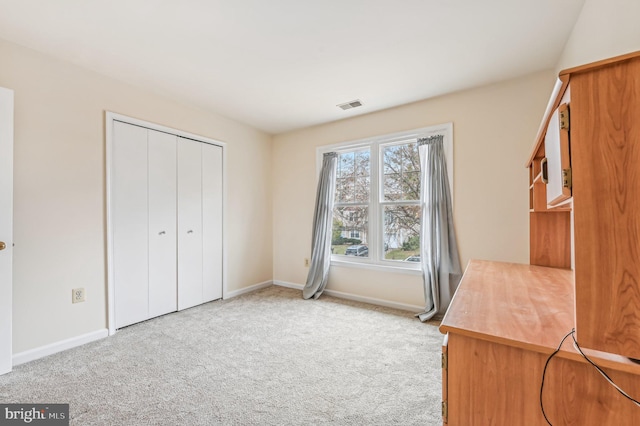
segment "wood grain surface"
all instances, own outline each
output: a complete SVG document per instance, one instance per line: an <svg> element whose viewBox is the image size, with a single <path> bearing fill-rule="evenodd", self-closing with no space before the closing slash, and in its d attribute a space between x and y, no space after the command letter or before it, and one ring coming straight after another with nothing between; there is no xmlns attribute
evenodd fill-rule
<svg viewBox="0 0 640 426"><path fill-rule="evenodd" d="M540 406L540 390L544 366L548 355L501 344L450 333L448 344L449 371L448 376L448 426L491 425L518 426L530 426L547 425ZM640 408L622 396L597 373L590 365L561 357L551 359L546 375L543 398L546 415L553 425L598 426L608 425L625 426L637 425L640 420ZM632 395L640 396L640 381L638 375L608 370L608 374L620 385Z"/></svg>
<svg viewBox="0 0 640 426"><path fill-rule="evenodd" d="M509 263L471 260L440 328L441 332L448 333L443 350L448 353L448 369L443 374L443 396L448 402L448 426L485 425L547 425L538 402L544 364L566 333L573 329L573 272L568 270ZM544 399L547 414L553 425L640 425L640 408L619 394L575 349L569 337L551 363L546 375ZM640 398L640 366L620 355L584 350L588 355L631 395Z"/></svg>
<svg viewBox="0 0 640 426"><path fill-rule="evenodd" d="M583 346L607 352L620 354L636 359L640 358L640 57L606 66L571 77L572 98L571 111L573 181L576 287L576 326L579 340Z"/></svg>
<svg viewBox="0 0 640 426"><path fill-rule="evenodd" d="M445 316L440 327L441 332L455 332L528 349L547 352L556 346L564 334L571 330L574 324L573 303L573 271L522 264L471 260L468 265L461 283Z"/></svg>
<svg viewBox="0 0 640 426"><path fill-rule="evenodd" d="M532 265L571 269L571 215L570 211L552 211L546 212L530 212L530 262Z"/></svg>

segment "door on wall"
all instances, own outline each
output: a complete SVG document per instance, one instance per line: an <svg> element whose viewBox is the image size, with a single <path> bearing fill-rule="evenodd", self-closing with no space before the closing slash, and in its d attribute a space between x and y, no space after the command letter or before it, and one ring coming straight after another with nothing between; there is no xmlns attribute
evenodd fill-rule
<svg viewBox="0 0 640 426"><path fill-rule="evenodd" d="M139 125L113 120L110 147L110 199L109 203L110 221L110 290L116 329L154 317L222 298L222 189L223 180L222 147Z"/></svg>
<svg viewBox="0 0 640 426"><path fill-rule="evenodd" d="M203 262L203 300L206 302L222 298L223 252L222 224L223 218L223 181L222 177L223 163L222 147L209 144L202 144L202 192L203 196L202 204Z"/></svg>
<svg viewBox="0 0 640 426"><path fill-rule="evenodd" d="M12 265L13 243L13 111L13 91L5 88L0 88L0 375L12 370Z"/></svg>
<svg viewBox="0 0 640 426"><path fill-rule="evenodd" d="M176 136L158 131L148 130L148 248L149 276L148 301L149 317L153 317L176 311L177 305L176 277L177 273L176 252L176 200L177 196L176 167Z"/></svg>
<svg viewBox="0 0 640 426"><path fill-rule="evenodd" d="M147 187L148 177L147 154L147 130L141 127L115 122L113 130L114 138L112 157L115 167L111 179L112 196L110 209L112 213L111 226L113 241L113 256L115 291L115 316L117 329L149 318L148 305L149 294L148 289L149 272L148 267L148 206Z"/></svg>
<svg viewBox="0 0 640 426"><path fill-rule="evenodd" d="M222 173L222 151L220 147L179 137L177 170L178 194L178 309L184 309L222 297Z"/></svg>
<svg viewBox="0 0 640 426"><path fill-rule="evenodd" d="M113 126L114 138L112 153L114 168L111 181L112 189L111 206L112 218L113 252L116 304L116 327L122 327L177 310L176 293L176 177L175 168L176 136L116 121Z"/></svg>
<svg viewBox="0 0 640 426"><path fill-rule="evenodd" d="M202 226L202 144L191 140L185 139L178 144L178 207L178 288L178 303L179 309L185 309L202 303L203 297L202 287L203 273Z"/></svg>

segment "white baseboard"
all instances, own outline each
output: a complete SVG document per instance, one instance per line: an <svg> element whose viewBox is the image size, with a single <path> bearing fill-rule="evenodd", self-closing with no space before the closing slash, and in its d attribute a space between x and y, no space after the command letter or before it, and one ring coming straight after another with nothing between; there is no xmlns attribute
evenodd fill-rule
<svg viewBox="0 0 640 426"><path fill-rule="evenodd" d="M225 293L223 299L225 300L229 299L248 293L273 285L273 281L269 280L264 282L249 286L241 289L228 292Z"/></svg>
<svg viewBox="0 0 640 426"><path fill-rule="evenodd" d="M339 298L386 307L418 313L419 312L424 311L424 306L413 305L381 299L347 293L329 289L325 289L323 293L332 296ZM272 284L284 287L301 290L303 289L304 285L284 281L274 280Z"/></svg>
<svg viewBox="0 0 640 426"><path fill-rule="evenodd" d="M424 307L416 305L407 304L403 303L363 296L327 289L323 292L329 295L340 298L387 307L402 310L408 311L416 313L423 311Z"/></svg>
<svg viewBox="0 0 640 426"><path fill-rule="evenodd" d="M82 335L56 342L40 347L14 354L12 358L13 366L19 365L28 362L41 358L69 349L104 338L108 336L108 330L105 328Z"/></svg>
<svg viewBox="0 0 640 426"><path fill-rule="evenodd" d="M288 282L284 281L274 280L273 283L278 286L301 290L304 288L304 285L293 283Z"/></svg>

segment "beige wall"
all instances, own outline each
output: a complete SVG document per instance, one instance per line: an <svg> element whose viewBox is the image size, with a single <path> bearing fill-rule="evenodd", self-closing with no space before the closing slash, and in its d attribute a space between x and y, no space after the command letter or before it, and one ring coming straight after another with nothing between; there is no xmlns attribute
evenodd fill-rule
<svg viewBox="0 0 640 426"><path fill-rule="evenodd" d="M303 259L310 256L311 226L316 186L316 147L320 146L449 122L453 122L454 140L454 218L463 266L472 258L528 263L528 177L525 164L555 80L554 73L547 71L485 87L466 91L332 123L275 136L273 169L274 237L274 280L296 284L304 284L308 269L304 267ZM328 289L411 305L423 305L420 276L332 266Z"/></svg>
<svg viewBox="0 0 640 426"><path fill-rule="evenodd" d="M0 86L15 90L15 142L14 354L106 327L104 110L108 110L228 142L228 291L234 291L269 279L303 285L307 272L302 260L310 255L311 224L316 181L316 147L447 122L454 123L455 189L455 219L463 264L473 258L528 262L527 174L524 165L556 74L546 72L371 114L276 136L272 148L271 136L215 114L165 99L35 52L0 40ZM640 49L640 28L635 18L640 15L640 2L633 0L587 0L556 68L561 69ZM412 305L422 305L420 276L334 266L328 287L336 291ZM86 287L87 302L71 305L70 291L74 287Z"/></svg>
<svg viewBox="0 0 640 426"><path fill-rule="evenodd" d="M104 111L108 110L223 141L227 143L228 202L227 206L228 274L228 291L235 290L272 279L271 186L271 136L212 113L180 104L115 81L8 42L0 41L0 86L15 90L14 219L15 250L14 255L13 336L15 353L106 328L105 172ZM71 305L71 288L85 287L87 302Z"/></svg>
<svg viewBox="0 0 640 426"><path fill-rule="evenodd" d="M581 65L603 59L640 50L640 24L637 20L640 16L640 0L586 0L581 13L576 23L557 66L558 70Z"/></svg>

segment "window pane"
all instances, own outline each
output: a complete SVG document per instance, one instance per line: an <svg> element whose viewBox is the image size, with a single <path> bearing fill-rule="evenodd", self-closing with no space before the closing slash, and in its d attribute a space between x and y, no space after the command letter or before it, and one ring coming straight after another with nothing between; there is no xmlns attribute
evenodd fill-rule
<svg viewBox="0 0 640 426"><path fill-rule="evenodd" d="M384 148L383 153L384 174L387 175L387 174L400 173L401 169L401 164L400 162L402 158L400 151L400 146L394 145L396 146L389 146Z"/></svg>
<svg viewBox="0 0 640 426"><path fill-rule="evenodd" d="M332 253L340 255L364 257L369 257L368 248L368 208L363 206L354 206L352 207L338 207L334 209L332 236Z"/></svg>
<svg viewBox="0 0 640 426"><path fill-rule="evenodd" d="M411 200L418 200L420 192L420 163L417 142L407 144L387 146L383 147L383 190L385 201Z"/></svg>
<svg viewBox="0 0 640 426"><path fill-rule="evenodd" d="M402 199L402 181L400 173L392 173L384 176L384 192L386 201L396 201Z"/></svg>
<svg viewBox="0 0 640 426"><path fill-rule="evenodd" d="M384 228L383 232L384 250L384 259L411 262L419 262L420 242L420 206L414 205L395 205L393 206L385 206L383 210L384 216Z"/></svg>
<svg viewBox="0 0 640 426"><path fill-rule="evenodd" d="M355 152L350 152L348 153L344 153L340 154L339 158L338 167L338 171L337 176L340 178L353 176L354 172L355 160Z"/></svg>
<svg viewBox="0 0 640 426"><path fill-rule="evenodd" d="M335 196L336 202L350 202L354 201L354 189L355 185L354 178L351 176L343 178L336 178L336 194Z"/></svg>
<svg viewBox="0 0 640 426"><path fill-rule="evenodd" d="M356 178L354 196L352 201L360 203L369 203L369 196L370 180L369 176L362 176Z"/></svg>
<svg viewBox="0 0 640 426"><path fill-rule="evenodd" d="M370 152L369 149L354 151L339 154L335 201L339 203L368 203L370 192Z"/></svg>
<svg viewBox="0 0 640 426"><path fill-rule="evenodd" d="M370 154L369 149L365 151L360 151L356 152L355 167L356 165L356 176L364 176L368 177L370 174Z"/></svg>
<svg viewBox="0 0 640 426"><path fill-rule="evenodd" d="M402 185L402 192L404 196L404 200L420 200L420 171L413 171L411 172L406 172L403 174Z"/></svg>
<svg viewBox="0 0 640 426"><path fill-rule="evenodd" d="M410 172L413 171L420 171L420 163L419 156L418 147L417 143L408 143L410 144L401 145L403 152L403 165L406 171Z"/></svg>

